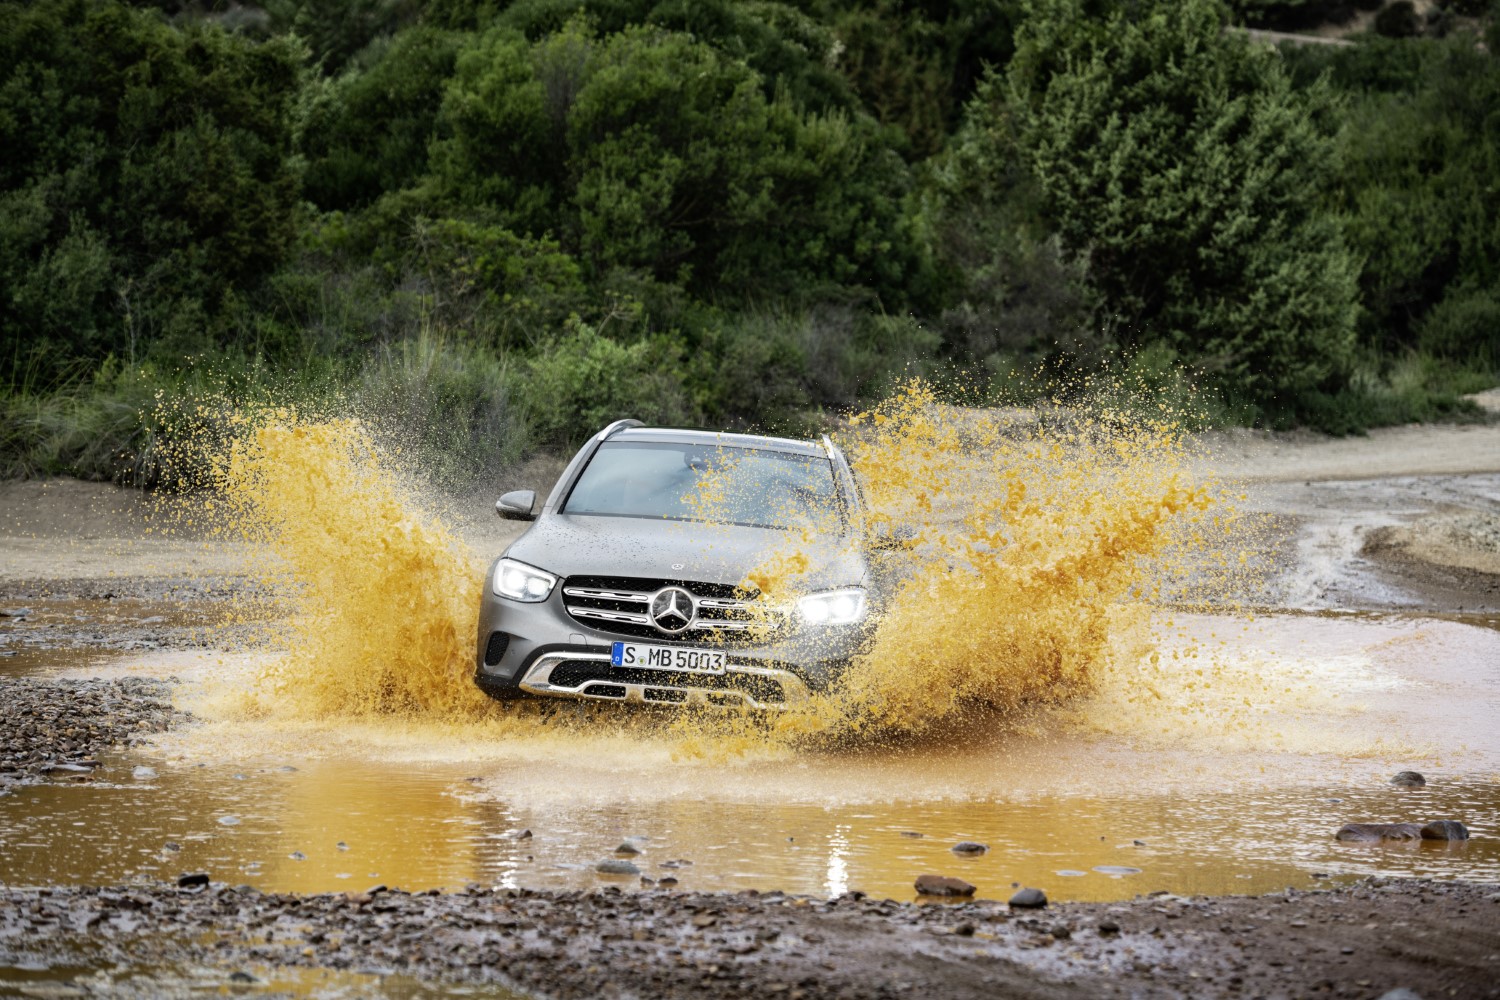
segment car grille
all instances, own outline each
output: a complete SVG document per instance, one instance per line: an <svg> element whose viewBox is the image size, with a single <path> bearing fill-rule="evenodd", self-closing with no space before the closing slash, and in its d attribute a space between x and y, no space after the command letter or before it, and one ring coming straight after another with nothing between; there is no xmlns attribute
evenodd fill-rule
<svg viewBox="0 0 1500 1000"><path fill-rule="evenodd" d="M782 627L784 622L760 613L756 601L758 594L729 585L677 580L623 577L575 576L566 579L563 586L564 605L572 619L591 628L619 635L656 640L734 646L759 644ZM649 619L648 608L652 595L667 586L679 586L695 596L697 608L694 624L682 632L669 634L659 631Z"/></svg>
<svg viewBox="0 0 1500 1000"><path fill-rule="evenodd" d="M568 660L553 668L548 682L553 685L569 688L576 688L593 681L648 685L645 695L646 701L677 702L684 700L685 695L674 689L694 689L708 691L743 692L762 704L778 704L785 701L783 685L775 679L754 674L701 674L653 669L625 669L612 667L607 661L591 660ZM624 697L624 688L618 695L602 692L596 683L587 693L609 697Z"/></svg>

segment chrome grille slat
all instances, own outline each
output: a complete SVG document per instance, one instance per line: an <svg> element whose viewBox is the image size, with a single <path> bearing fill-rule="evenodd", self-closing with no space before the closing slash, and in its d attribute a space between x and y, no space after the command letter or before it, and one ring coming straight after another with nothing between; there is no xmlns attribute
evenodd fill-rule
<svg viewBox="0 0 1500 1000"><path fill-rule="evenodd" d="M649 603L650 594L632 591L618 591L578 587L565 587L563 592L566 596L570 596L606 600L614 600L638 603Z"/></svg>
<svg viewBox="0 0 1500 1000"><path fill-rule="evenodd" d="M749 602L737 600L712 598L699 598L698 603L700 607L729 610L749 610L755 606L753 602Z"/></svg>
<svg viewBox="0 0 1500 1000"><path fill-rule="evenodd" d="M575 617L587 618L610 622L621 622L635 624L650 625L650 618L645 613L638 613L570 606L568 610Z"/></svg>

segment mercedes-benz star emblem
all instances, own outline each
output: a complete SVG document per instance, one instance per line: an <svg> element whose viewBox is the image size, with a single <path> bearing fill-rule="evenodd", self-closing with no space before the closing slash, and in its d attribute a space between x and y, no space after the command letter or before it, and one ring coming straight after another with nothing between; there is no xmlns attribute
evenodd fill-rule
<svg viewBox="0 0 1500 1000"><path fill-rule="evenodd" d="M695 602L693 596L687 591L679 587L666 587L654 594L651 599L649 607L649 615L654 626L660 631L667 634L675 634L683 632L691 626L695 615Z"/></svg>

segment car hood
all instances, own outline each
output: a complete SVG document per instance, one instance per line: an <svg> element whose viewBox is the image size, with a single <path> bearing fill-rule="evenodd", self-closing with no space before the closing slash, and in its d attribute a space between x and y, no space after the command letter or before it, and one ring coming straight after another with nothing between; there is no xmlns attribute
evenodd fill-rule
<svg viewBox="0 0 1500 1000"><path fill-rule="evenodd" d="M582 575L605 575L693 581L734 585L780 551L788 551L797 534L775 529L624 517L545 514L505 552L507 556L563 577ZM865 583L866 567L858 548L846 537L833 537L801 548L811 567L803 585L814 590Z"/></svg>

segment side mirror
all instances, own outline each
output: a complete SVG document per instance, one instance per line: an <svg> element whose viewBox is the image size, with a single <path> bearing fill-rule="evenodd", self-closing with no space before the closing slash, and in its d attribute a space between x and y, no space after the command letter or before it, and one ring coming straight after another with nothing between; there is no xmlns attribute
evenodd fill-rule
<svg viewBox="0 0 1500 1000"><path fill-rule="evenodd" d="M506 493L498 499L495 506L497 514L503 518L512 520L531 521L536 520L536 514L532 512L535 505L536 495L534 491L528 490L519 490Z"/></svg>

